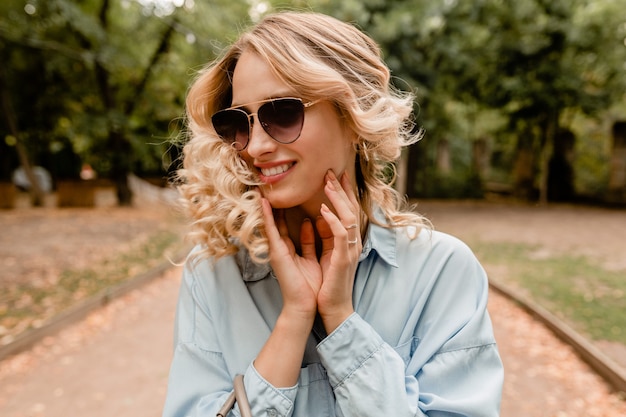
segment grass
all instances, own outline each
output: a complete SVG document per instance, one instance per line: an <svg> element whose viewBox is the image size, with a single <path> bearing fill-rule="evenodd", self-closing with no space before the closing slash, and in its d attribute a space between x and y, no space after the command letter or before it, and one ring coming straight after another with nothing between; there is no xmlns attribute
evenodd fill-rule
<svg viewBox="0 0 626 417"><path fill-rule="evenodd" d="M535 301L563 320L579 332L595 340L606 340L626 344L626 281L624 271L609 271L587 257L547 254L541 248L522 244L473 242L470 244L489 273L490 266L505 268L507 272L497 276L497 280L524 290Z"/></svg>
<svg viewBox="0 0 626 417"><path fill-rule="evenodd" d="M74 305L107 289L127 281L131 278L156 266L174 256L184 247L179 233L167 230L158 230L142 243L141 243L85 269L70 269L62 271L59 281L54 286L40 287L29 285L20 285L9 288L0 301L0 326L3 344L10 342L18 334L30 328L41 326L45 321Z"/></svg>

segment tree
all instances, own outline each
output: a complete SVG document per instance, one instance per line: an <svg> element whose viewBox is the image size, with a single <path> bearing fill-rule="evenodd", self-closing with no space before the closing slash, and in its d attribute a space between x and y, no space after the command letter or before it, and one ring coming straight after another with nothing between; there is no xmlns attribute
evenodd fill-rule
<svg viewBox="0 0 626 417"><path fill-rule="evenodd" d="M180 117L191 68L214 58L218 50L219 40L234 32L247 17L248 5L245 1L235 2L215 1L209 4L175 1L50 0L46 2L9 0L0 7L7 18L0 20L0 42L6 43L11 83L15 85L31 85L29 74L37 73L42 80L33 91L15 88L10 94L16 104L17 124L43 148L49 148L69 138L73 149L94 166L100 175L111 178L116 183L119 205L130 205L132 196L126 180L128 173L134 169L165 170L161 163L171 135L171 121ZM33 121L31 108L37 108L37 119ZM18 58L27 57L21 66Z"/></svg>
<svg viewBox="0 0 626 417"><path fill-rule="evenodd" d="M521 2L510 0L457 1L396 0L392 1L366 0L348 0L340 3L320 1L313 4L314 9L332 14L343 20L355 22L379 42L399 87L417 90L419 106L416 110L427 133L427 140L410 149L409 171L419 173L409 177L409 189L426 190L437 176L434 163L438 140L449 140L453 144L462 144L466 155L471 143L490 134L497 134L498 127L505 126L507 134L500 137L515 139L518 156L517 173L516 186L529 198L537 186L544 201L547 197L548 169L555 137L562 127L565 112L597 113L607 109L611 103L623 98L625 87L623 68L626 57L623 11L626 7L626 0L530 0Z"/></svg>

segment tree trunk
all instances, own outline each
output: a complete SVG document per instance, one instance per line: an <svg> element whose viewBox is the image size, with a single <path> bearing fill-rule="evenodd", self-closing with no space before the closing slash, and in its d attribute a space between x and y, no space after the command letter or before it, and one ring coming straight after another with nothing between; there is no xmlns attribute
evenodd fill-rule
<svg viewBox="0 0 626 417"><path fill-rule="evenodd" d="M408 147L408 154L406 183L407 195L412 198L425 194L428 186L427 164L426 151L427 150L425 141L422 140Z"/></svg>
<svg viewBox="0 0 626 417"><path fill-rule="evenodd" d="M134 87L134 93L129 100L123 101L116 97L111 84L111 75L108 69L97 61L95 67L95 73L104 107L109 111L121 110L125 117L130 117L146 87L153 68L161 57L168 52L176 23L175 17L162 34L161 39L139 81ZM111 179L114 183L117 191L118 205L123 206L132 206L132 191L128 183L128 176L131 172L131 160L132 148L126 136L124 127L120 128L110 125L109 129L108 146L113 152L111 164ZM99 13L99 21L106 32L109 28L108 11L111 4L110 0L104 0ZM86 38L85 43L90 44Z"/></svg>
<svg viewBox="0 0 626 417"><path fill-rule="evenodd" d="M488 140L484 138L480 138L473 141L472 146L472 171L483 181L488 174L490 166L489 161L490 159L488 143Z"/></svg>
<svg viewBox="0 0 626 417"><path fill-rule="evenodd" d="M437 143L436 162L437 172L447 177L452 172L452 168L450 150L450 145L448 140L442 137Z"/></svg>
<svg viewBox="0 0 626 417"><path fill-rule="evenodd" d="M397 163L397 176L395 184L395 189L404 197L407 193L407 186L408 164L408 160L409 156L408 154L408 150L404 150L401 155Z"/></svg>
<svg viewBox="0 0 626 417"><path fill-rule="evenodd" d="M554 150L555 137L558 126L558 113L554 114L549 114L543 130L543 137L541 141L540 155L539 202L540 205L547 205L548 201L548 186L549 166Z"/></svg>
<svg viewBox="0 0 626 417"><path fill-rule="evenodd" d="M572 164L573 154L576 139L574 133L569 130L564 129L558 133L555 137L553 152L550 160L548 172L548 201L570 201L575 197L574 180L574 173Z"/></svg>
<svg viewBox="0 0 626 417"><path fill-rule="evenodd" d="M111 168L111 179L115 184L118 202L118 206L132 206L133 194L128 183L128 176L131 171L131 161L130 156L132 151L130 143L121 131L111 130L109 134L108 143L108 149L112 149Z"/></svg>
<svg viewBox="0 0 626 417"><path fill-rule="evenodd" d="M613 139L612 150L610 160L610 168L608 190L608 201L614 203L626 203L626 121L615 122L612 129Z"/></svg>
<svg viewBox="0 0 626 417"><path fill-rule="evenodd" d="M27 151L21 141L21 136L18 128L18 124L9 93L6 87L6 81L3 67L0 65L0 105L6 121L8 129L15 138L16 142L15 147L22 167L30 183L29 191L31 195L32 204L35 206L43 206L44 202L44 193L41 188L33 171Z"/></svg>
<svg viewBox="0 0 626 417"><path fill-rule="evenodd" d="M532 199L535 195L535 188L534 184L535 174L535 159L532 147L532 141L518 138L517 144L516 157L513 168L514 188L513 194L517 197L527 200Z"/></svg>

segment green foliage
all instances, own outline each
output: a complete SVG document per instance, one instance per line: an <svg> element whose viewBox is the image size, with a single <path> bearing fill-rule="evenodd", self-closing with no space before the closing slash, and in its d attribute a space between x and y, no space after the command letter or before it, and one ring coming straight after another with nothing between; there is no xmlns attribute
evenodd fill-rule
<svg viewBox="0 0 626 417"><path fill-rule="evenodd" d="M354 23L378 41L397 87L413 91L417 96L416 115L428 134L424 142L410 151L411 178L441 178L436 165L438 142L444 138L451 143L454 184L476 184L471 158L471 143L486 138L494 152L494 177L480 178L481 182L493 179L511 181L517 149L524 147L549 156L553 136L560 127L577 132L576 186L583 191L592 188L600 191L607 177L605 153L609 139L605 125L622 114L606 112L625 97L626 27L623 15L626 0L488 0L472 1L446 0L354 0L232 1L220 0L170 3L147 0L5 0L0 6L0 60L9 63L6 75L21 134L37 163L42 163L69 138L74 152L105 176L119 169L159 175L178 154L166 140L179 134L185 92L194 72L216 57L236 36L238 31L268 11L289 8L317 10ZM3 153L3 167L16 165L12 151ZM542 174L539 156L530 168L535 176ZM411 194L425 187L418 181L408 181ZM0 123L0 138L10 134ZM589 117L603 117L600 124ZM4 142L1 151L11 148Z"/></svg>
<svg viewBox="0 0 626 417"><path fill-rule="evenodd" d="M499 277L507 283L523 290L535 301L567 322L574 328L596 340L606 340L626 343L626 317L623 313L623 307L626 295L626 283L623 279L623 271L610 271L586 258L563 255L547 254L539 248L519 244L474 242L472 246L487 269L504 265L513 273Z"/></svg>
<svg viewBox="0 0 626 417"><path fill-rule="evenodd" d="M179 125L171 122L182 115L184 98L193 71L219 54L221 41L232 35L247 18L248 4L244 1L183 2L181 6L147 0L78 0L10 0L0 5L0 60L9 63L7 77L20 135L30 150L32 162L50 167L61 165L55 155L58 149L67 150L68 139L71 145L70 150L95 168L101 176L120 176L132 170L140 174L164 175L171 160L176 158L176 152L170 152L168 139L176 135ZM7 127L0 123L0 138L9 134ZM18 164L14 159L6 165Z"/></svg>
<svg viewBox="0 0 626 417"><path fill-rule="evenodd" d="M307 6L357 24L378 41L399 87L415 91L420 104L416 111L428 135L420 153L411 151L411 169L422 171L417 176L433 178L439 176L434 161L439 138L468 143L480 138L490 138L498 160L505 162L493 170L500 179L511 176L500 173L514 165L515 151L520 146L534 149L538 153L548 151L558 127L571 128L571 118L564 119L563 114L602 114L614 103L624 99L626 84L624 69L626 61L626 28L623 11L626 7L626 0L529 0L525 1L499 0L466 1L450 0L408 0L380 1L376 0L332 2L322 1L291 2L298 6ZM594 176L599 183L606 178L605 171L588 171L599 164L575 161L575 167L587 166L583 176ZM482 114L495 111L505 123L481 123ZM461 176L474 174L462 164L455 171ZM538 176L541 172L538 154L531 169ZM421 188L418 180L410 191ZM604 131L604 143L611 140Z"/></svg>

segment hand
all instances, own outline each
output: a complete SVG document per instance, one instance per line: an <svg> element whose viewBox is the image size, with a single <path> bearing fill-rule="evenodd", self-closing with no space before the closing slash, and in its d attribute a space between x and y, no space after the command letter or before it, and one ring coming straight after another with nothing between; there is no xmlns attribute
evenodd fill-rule
<svg viewBox="0 0 626 417"><path fill-rule="evenodd" d="M352 296L355 275L359 257L362 250L360 216L360 207L346 172L341 177L340 182L333 172L329 171L326 176L325 192L336 212L336 215L324 203L320 211L322 217L317 220L316 225L318 233L322 241L322 254L319 262L321 267L323 279L317 298L317 306L327 332L330 333L350 315L354 312Z"/></svg>
<svg viewBox="0 0 626 417"><path fill-rule="evenodd" d="M262 203L263 215L265 223L265 229L269 242L270 262L279 283L283 297L283 313L290 315L299 319L303 318L312 325L317 309L317 297L322 281L322 270L316 256L314 231L310 219L305 219L302 224L300 234L301 249L302 257L297 254L293 243L288 234L288 230L283 210L279 210L276 223L270 202L263 198Z"/></svg>

